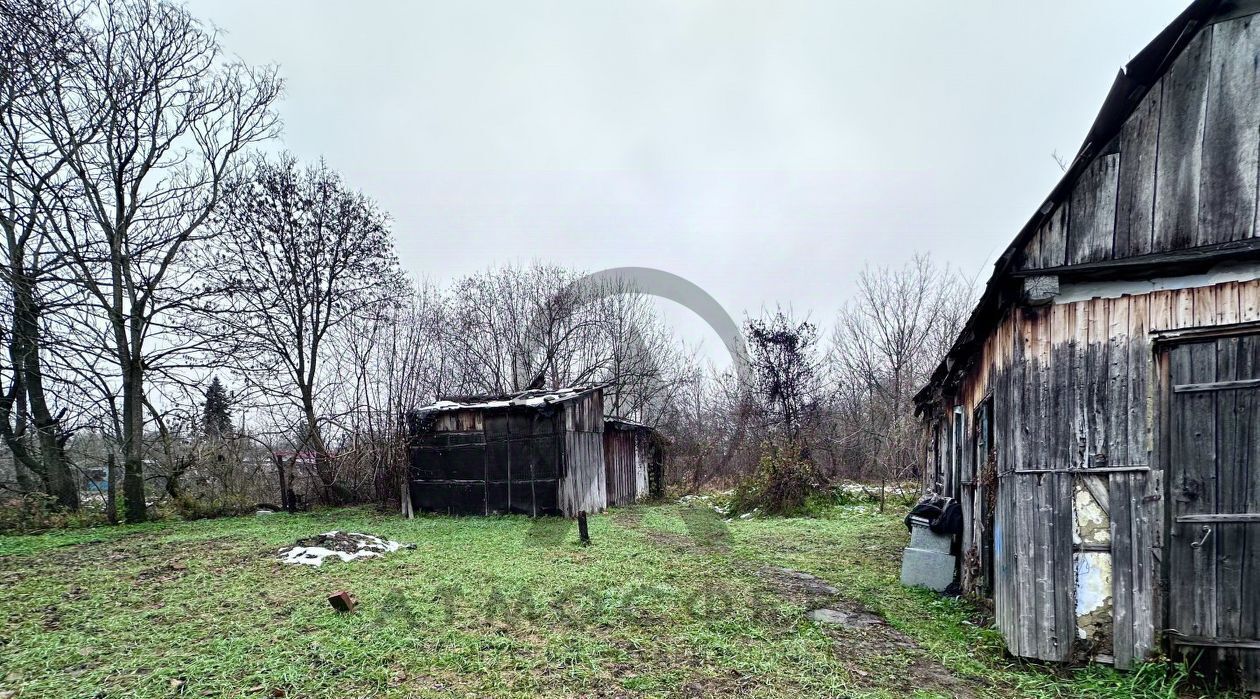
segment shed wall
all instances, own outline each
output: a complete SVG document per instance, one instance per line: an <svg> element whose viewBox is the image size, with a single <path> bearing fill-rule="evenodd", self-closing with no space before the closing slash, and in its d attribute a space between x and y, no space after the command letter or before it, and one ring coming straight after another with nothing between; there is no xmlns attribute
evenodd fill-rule
<svg viewBox="0 0 1260 699"><path fill-rule="evenodd" d="M480 514L575 515L578 511L597 512L606 508L603 447L603 392L596 391L540 408L520 406L445 411L433 417L431 424L412 427L410 490L414 509L453 514Z"/></svg>
<svg viewBox="0 0 1260 699"><path fill-rule="evenodd" d="M640 431L632 429L618 429L609 425L604 433L605 475L608 494L608 505L613 506L630 504L647 494L648 486L647 461L643 442L644 436Z"/></svg>
<svg viewBox="0 0 1260 699"><path fill-rule="evenodd" d="M607 508L606 484L603 445L603 433L604 427L602 391L595 391L589 395L566 402L564 416L564 459L565 469L560 482L559 498L561 509L568 515L572 516L581 511L598 512Z"/></svg>

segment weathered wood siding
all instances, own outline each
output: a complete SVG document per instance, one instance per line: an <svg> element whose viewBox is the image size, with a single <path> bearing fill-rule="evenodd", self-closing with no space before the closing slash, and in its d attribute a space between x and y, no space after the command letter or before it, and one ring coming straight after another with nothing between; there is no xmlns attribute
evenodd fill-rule
<svg viewBox="0 0 1260 699"><path fill-rule="evenodd" d="M608 506L630 505L647 492L647 471L640 444L640 433L635 429L619 429L611 425L606 427L603 436L604 443L605 473Z"/></svg>
<svg viewBox="0 0 1260 699"><path fill-rule="evenodd" d="M1197 663L1197 669L1248 690L1260 691L1260 586L1256 582L1260 564L1260 426L1260 332L1223 337L1192 338L1171 347L1166 354L1169 371L1169 395L1166 432L1170 530L1168 552L1169 628L1175 656Z"/></svg>
<svg viewBox="0 0 1260 699"><path fill-rule="evenodd" d="M1249 15L1208 25L1191 41L1166 74L1145 94L1112 143L1097 144L1092 162L1024 246L1020 268L1030 270L1103 261L1249 239L1260 235L1257 216L1260 160L1260 15Z"/></svg>
<svg viewBox="0 0 1260 699"><path fill-rule="evenodd" d="M992 398L993 450L998 476L997 501L993 527L996 619L1013 655L1063 661L1076 651L1112 655L1118 667L1128 667L1155 649L1157 628L1161 628L1165 597L1159 588L1161 552L1164 545L1164 473L1154 445L1161 378L1166 372L1153 348L1152 332L1260 321L1260 281L1250 281L1011 310L990 336L957 391L937 407L929 454L936 468L929 479L941 492L975 480L974 450L957 446L957 434L974 445L973 413L988 398ZM1078 644L1077 586L1102 581L1108 585L1098 610L1087 610L1090 624L1104 623L1111 628ZM964 549L979 546L984 529L977 500L969 510ZM1102 531L1085 531L1099 524L1084 520L1088 513L1101 518Z"/></svg>
<svg viewBox="0 0 1260 699"><path fill-rule="evenodd" d="M564 403L564 454L559 496L561 509L570 517L581 511L592 513L606 509L607 503L604 455L603 451L604 409L602 391L595 391L587 395Z"/></svg>

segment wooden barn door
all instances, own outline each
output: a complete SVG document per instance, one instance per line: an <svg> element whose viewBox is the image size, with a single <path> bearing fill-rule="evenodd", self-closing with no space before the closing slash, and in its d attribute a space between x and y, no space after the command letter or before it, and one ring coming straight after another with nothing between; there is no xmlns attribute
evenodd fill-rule
<svg viewBox="0 0 1260 699"><path fill-rule="evenodd" d="M1169 358L1170 379L1168 460L1171 527L1169 545L1169 637L1176 649L1207 671L1254 690L1260 690L1260 334L1204 340L1172 347Z"/></svg>

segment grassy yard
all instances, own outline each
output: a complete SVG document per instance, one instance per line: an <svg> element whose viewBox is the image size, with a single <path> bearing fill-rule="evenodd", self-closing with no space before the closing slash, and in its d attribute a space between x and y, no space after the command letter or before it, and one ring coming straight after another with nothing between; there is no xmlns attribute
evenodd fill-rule
<svg viewBox="0 0 1260 699"><path fill-rule="evenodd" d="M1124 675L1099 666L1060 673L1003 659L1000 639L962 602L899 587L896 578L905 531L896 518L880 516L862 507L836 508L827 518L722 520L706 508L671 505L622 509L591 518L592 547L579 547L575 526L557 519L424 517L409 521L363 509L87 530L0 539L0 697L213 697L634 696L891 697L924 696L1077 697L1174 696L1162 666ZM296 539L332 529L367 532L416 545L387 557L313 568L275 563L275 551ZM815 606L877 614L888 622L863 628L818 625L805 616ZM343 588L360 598L360 610L349 615L334 613L324 598ZM812 574L839 590L829 594L794 571Z"/></svg>

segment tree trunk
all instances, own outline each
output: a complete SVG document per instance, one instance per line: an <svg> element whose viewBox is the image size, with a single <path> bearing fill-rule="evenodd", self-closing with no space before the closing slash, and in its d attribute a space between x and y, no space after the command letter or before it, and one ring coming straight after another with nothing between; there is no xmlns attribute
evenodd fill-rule
<svg viewBox="0 0 1260 699"><path fill-rule="evenodd" d="M124 498L125 520L129 523L144 522L147 518L143 470L143 370L133 362L125 371L123 382L123 426Z"/></svg>
<svg viewBox="0 0 1260 699"><path fill-rule="evenodd" d="M106 511L107 521L111 524L117 524L118 520L117 515L116 484L116 461L115 456L112 452L107 455L107 467L106 474L107 482Z"/></svg>
<svg viewBox="0 0 1260 699"><path fill-rule="evenodd" d="M281 506L286 512L293 512L294 508L290 498L290 493L286 478L285 470L282 457L277 454L273 454L273 458L278 475L280 488Z"/></svg>
<svg viewBox="0 0 1260 699"><path fill-rule="evenodd" d="M64 448L65 437L58 418L51 413L45 395L40 348L40 313L30 275L24 268L23 258L17 254L9 271L13 299L13 324L9 350L15 376L19 423L24 419L25 406L29 405L38 446L38 455L30 455L25 443L16 444L23 436L9 427L12 403L6 409L4 432L7 444L16 457L41 478L46 492L53 497L58 506L73 511L79 508L79 495Z"/></svg>

